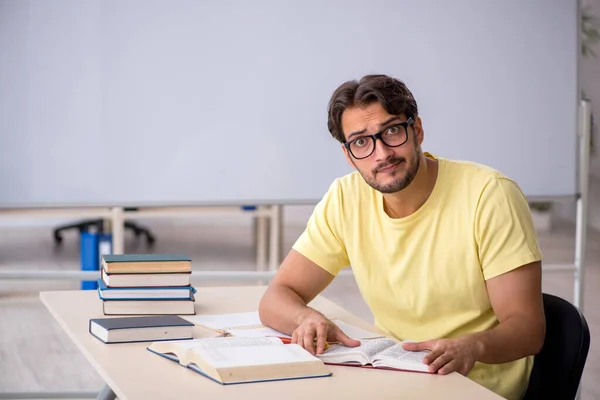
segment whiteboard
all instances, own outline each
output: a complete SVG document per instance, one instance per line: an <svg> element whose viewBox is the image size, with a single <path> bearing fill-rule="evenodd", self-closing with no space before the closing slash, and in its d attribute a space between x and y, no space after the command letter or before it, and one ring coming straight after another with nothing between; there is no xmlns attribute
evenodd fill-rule
<svg viewBox="0 0 600 400"><path fill-rule="evenodd" d="M0 0L0 207L262 204L316 203L335 178L351 172L339 145L326 130L326 107L332 93L341 82L373 73L384 73L403 80L416 96L425 131L423 149L439 156L480 162L498 169L517 181L529 198L571 196L577 193L576 169L578 85L578 9L576 0L412 0L329 0L129 1Z"/></svg>

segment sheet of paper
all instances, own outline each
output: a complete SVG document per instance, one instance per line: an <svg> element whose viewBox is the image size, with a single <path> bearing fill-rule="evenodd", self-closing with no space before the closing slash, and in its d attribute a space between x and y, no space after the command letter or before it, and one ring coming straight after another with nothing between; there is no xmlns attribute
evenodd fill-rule
<svg viewBox="0 0 600 400"><path fill-rule="evenodd" d="M259 317L258 312L253 312L236 313L222 314L205 315L183 316L186 320L198 325L217 330L221 330L238 327L251 327L249 326L263 327Z"/></svg>
<svg viewBox="0 0 600 400"><path fill-rule="evenodd" d="M368 331L358 327L351 325L340 320L334 319L333 322L348 336L353 339L359 340L366 339L381 338L386 336L377 333Z"/></svg>
<svg viewBox="0 0 600 400"><path fill-rule="evenodd" d="M292 337L283 333L268 327L253 329L232 329L227 331L230 335L242 337L272 337L270 336L290 338Z"/></svg>
<svg viewBox="0 0 600 400"><path fill-rule="evenodd" d="M278 331L263 325L259 317L258 312L246 312L244 313L234 313L215 315L206 315L184 316L187 320L201 326L215 330L224 331L231 335L239 337L268 337L273 336L291 338L290 336Z"/></svg>
<svg viewBox="0 0 600 400"><path fill-rule="evenodd" d="M221 314L182 316L187 320L195 324L214 330L221 331L225 331L234 336L259 337L274 336L291 338L291 336L270 328L263 325L257 311L249 312ZM385 337L383 335L365 330L334 318L333 322L344 332L350 337L357 340L378 338Z"/></svg>

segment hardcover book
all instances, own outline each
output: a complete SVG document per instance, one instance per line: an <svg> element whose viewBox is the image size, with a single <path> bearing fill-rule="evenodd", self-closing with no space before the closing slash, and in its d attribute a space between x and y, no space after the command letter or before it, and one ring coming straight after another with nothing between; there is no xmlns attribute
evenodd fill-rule
<svg viewBox="0 0 600 400"><path fill-rule="evenodd" d="M182 366L191 369L216 382L224 385L277 380L328 377L331 373L323 362L298 345L294 344L284 344L279 338L258 338L232 337L224 338L195 339L190 341L174 341L154 342L147 349L156 354L178 363Z"/></svg>

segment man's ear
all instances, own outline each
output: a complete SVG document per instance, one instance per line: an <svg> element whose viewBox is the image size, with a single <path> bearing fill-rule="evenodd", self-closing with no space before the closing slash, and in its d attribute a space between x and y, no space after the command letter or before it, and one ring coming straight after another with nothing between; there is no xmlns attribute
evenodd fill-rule
<svg viewBox="0 0 600 400"><path fill-rule="evenodd" d="M351 167L355 169L356 168L352 158L345 146L342 143L342 146L341 146L344 153L347 161L350 165Z"/></svg>
<svg viewBox="0 0 600 400"><path fill-rule="evenodd" d="M418 116L413 124L414 133L418 144L421 145L424 139L424 132L421 118L419 117Z"/></svg>

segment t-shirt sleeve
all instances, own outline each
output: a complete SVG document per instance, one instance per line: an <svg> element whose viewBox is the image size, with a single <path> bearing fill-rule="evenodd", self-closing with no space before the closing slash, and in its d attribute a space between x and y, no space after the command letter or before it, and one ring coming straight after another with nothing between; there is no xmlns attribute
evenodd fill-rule
<svg viewBox="0 0 600 400"><path fill-rule="evenodd" d="M343 207L342 192L339 182L336 180L330 187L327 193L315 207L308 221L305 229L292 248L297 251L333 275L336 276L341 269L349 266L349 262L343 236L343 222L341 217L343 214L342 205Z"/></svg>
<svg viewBox="0 0 600 400"><path fill-rule="evenodd" d="M504 177L497 177L489 182L484 189L480 197L475 219L475 233L483 275L486 280L497 276L529 263L541 260L542 256L528 203L522 191L514 181Z"/></svg>

